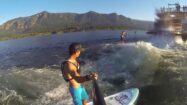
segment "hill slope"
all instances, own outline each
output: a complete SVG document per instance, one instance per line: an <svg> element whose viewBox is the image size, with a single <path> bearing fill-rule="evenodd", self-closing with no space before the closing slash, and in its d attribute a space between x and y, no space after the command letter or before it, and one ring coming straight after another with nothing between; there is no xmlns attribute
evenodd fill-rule
<svg viewBox="0 0 187 105"><path fill-rule="evenodd" d="M2 25L0 27L0 36L16 35L27 34L33 34L50 32L67 31L78 31L82 30L99 29L141 29L148 30L153 27L153 22L147 21L143 21L131 19L121 15L117 15L116 13L106 14L102 14L91 11L83 14L71 13L50 13L45 11L31 16L18 18L8 21Z"/></svg>

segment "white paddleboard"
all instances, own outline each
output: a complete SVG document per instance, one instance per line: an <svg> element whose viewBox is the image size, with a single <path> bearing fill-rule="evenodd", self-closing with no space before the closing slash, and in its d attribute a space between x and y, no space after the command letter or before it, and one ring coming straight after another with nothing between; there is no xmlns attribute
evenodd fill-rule
<svg viewBox="0 0 187 105"><path fill-rule="evenodd" d="M108 96L104 98L107 105L134 105L138 97L139 93L139 89L137 88L130 88L132 89L128 89L121 92L119 92L115 94ZM91 102L86 105L93 105L93 103Z"/></svg>

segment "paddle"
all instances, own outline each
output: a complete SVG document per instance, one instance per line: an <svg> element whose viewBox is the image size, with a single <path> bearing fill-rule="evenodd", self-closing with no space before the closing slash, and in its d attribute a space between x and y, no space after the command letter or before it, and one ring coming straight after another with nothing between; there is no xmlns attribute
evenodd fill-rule
<svg viewBox="0 0 187 105"><path fill-rule="evenodd" d="M93 95L93 102L94 104L92 105L106 105L103 95L101 91L97 82L97 80L93 80L93 91L92 89Z"/></svg>

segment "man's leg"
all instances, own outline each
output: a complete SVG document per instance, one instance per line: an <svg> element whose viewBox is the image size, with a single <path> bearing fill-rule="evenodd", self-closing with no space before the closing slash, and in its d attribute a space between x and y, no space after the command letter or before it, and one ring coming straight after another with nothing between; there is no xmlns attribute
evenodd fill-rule
<svg viewBox="0 0 187 105"><path fill-rule="evenodd" d="M82 101L83 105L87 105L87 101L88 97L87 93L84 87L82 85L82 94L81 92Z"/></svg>
<svg viewBox="0 0 187 105"><path fill-rule="evenodd" d="M87 100L86 99L82 101L83 105L87 105Z"/></svg>
<svg viewBox="0 0 187 105"><path fill-rule="evenodd" d="M73 99L74 105L83 105L82 102L81 95L81 91L82 91L81 87L79 87L75 89L71 88L69 89Z"/></svg>

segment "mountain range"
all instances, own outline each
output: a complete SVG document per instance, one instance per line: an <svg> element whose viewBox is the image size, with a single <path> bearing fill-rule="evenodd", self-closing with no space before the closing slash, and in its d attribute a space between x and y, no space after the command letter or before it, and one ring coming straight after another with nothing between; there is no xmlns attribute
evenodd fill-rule
<svg viewBox="0 0 187 105"><path fill-rule="evenodd" d="M119 15L115 13L106 14L102 13L98 13L93 11L88 11L90 12L80 14L76 13L50 13L46 11L30 16L26 17L21 17L10 20L0 26L0 36L16 36L27 35L31 34L34 35L40 33L49 33L63 32L88 30L105 29L135 29L148 30L152 28L153 28L153 22L149 21L145 21L137 20L126 17L122 15Z"/></svg>

